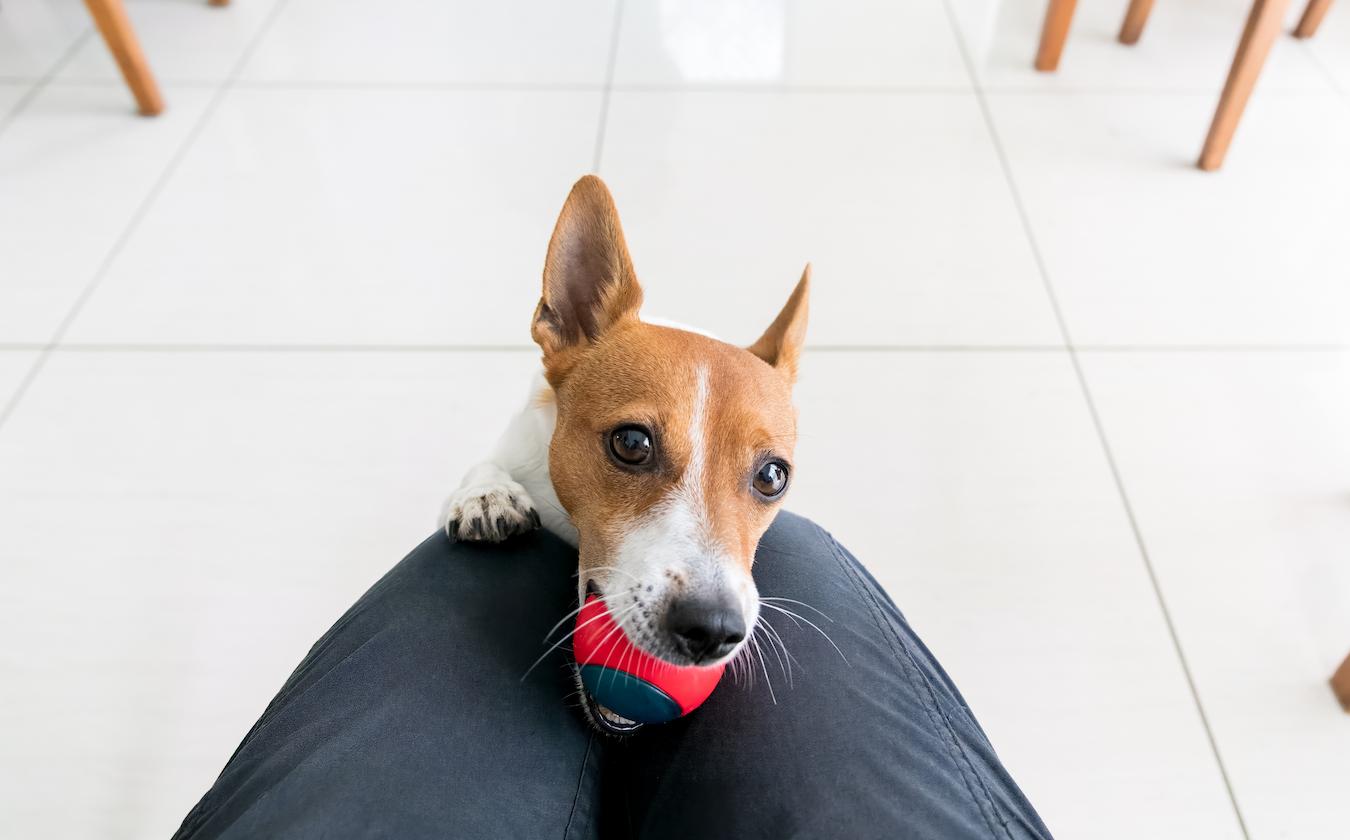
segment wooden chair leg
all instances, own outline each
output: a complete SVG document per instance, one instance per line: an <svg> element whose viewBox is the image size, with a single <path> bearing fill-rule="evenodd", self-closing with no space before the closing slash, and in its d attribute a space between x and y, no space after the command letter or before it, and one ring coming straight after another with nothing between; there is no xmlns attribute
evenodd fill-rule
<svg viewBox="0 0 1350 840"><path fill-rule="evenodd" d="M1251 10L1198 163L1199 168L1206 171L1216 170L1221 166L1243 112L1272 45L1280 30L1290 0L1255 0Z"/></svg>
<svg viewBox="0 0 1350 840"><path fill-rule="evenodd" d="M1123 44L1134 45L1139 39L1153 7L1154 0L1130 0L1126 15L1117 39Z"/></svg>
<svg viewBox="0 0 1350 840"><path fill-rule="evenodd" d="M1074 13L1077 0L1050 0L1044 21L1040 42L1034 65L1038 71L1052 72L1057 69Z"/></svg>
<svg viewBox="0 0 1350 840"><path fill-rule="evenodd" d="M122 0L85 0L86 5L135 98L141 114L148 116L158 115L163 109L164 104L156 82L150 70L125 10Z"/></svg>
<svg viewBox="0 0 1350 840"><path fill-rule="evenodd" d="M1298 38L1309 38L1314 35L1331 4L1332 0L1310 0L1298 24L1292 34Z"/></svg>
<svg viewBox="0 0 1350 840"><path fill-rule="evenodd" d="M209 0L209 4L213 6L222 7L229 5L230 0Z"/></svg>
<svg viewBox="0 0 1350 840"><path fill-rule="evenodd" d="M1345 711L1350 713L1350 656L1347 656L1346 660L1341 664L1331 679L1332 688Z"/></svg>

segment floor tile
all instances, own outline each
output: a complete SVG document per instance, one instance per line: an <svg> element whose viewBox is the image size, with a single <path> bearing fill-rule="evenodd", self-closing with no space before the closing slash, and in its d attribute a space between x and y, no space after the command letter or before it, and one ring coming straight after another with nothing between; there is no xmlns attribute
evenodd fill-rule
<svg viewBox="0 0 1350 840"><path fill-rule="evenodd" d="M616 193L635 262L647 290L647 311L710 329L729 339L750 342L770 321L808 260L815 266L810 335L818 343L1050 344L1060 340L1049 303L979 108L972 95L701 92L614 92L610 105L600 171Z"/></svg>
<svg viewBox="0 0 1350 840"><path fill-rule="evenodd" d="M75 341L327 343L527 343L546 247L555 217L573 181L591 168L600 101L599 92L238 90L229 95L72 329Z"/></svg>
<svg viewBox="0 0 1350 840"><path fill-rule="evenodd" d="M6 0L0 19L0 78L36 79L46 75L92 26L88 13L79 2L52 2L48 0Z"/></svg>
<svg viewBox="0 0 1350 840"><path fill-rule="evenodd" d="M1350 722L1336 703L1325 680L1350 650L1350 568L1345 561L1350 538L1350 497L1345 486L1350 464L1350 353L1086 354L1086 372L1199 691L1253 838L1327 838L1344 834L1344 794L1350 787Z"/></svg>
<svg viewBox="0 0 1350 840"><path fill-rule="evenodd" d="M37 358L38 353L34 351L22 351L0 350L0 413L2 413L17 389Z"/></svg>
<svg viewBox="0 0 1350 840"><path fill-rule="evenodd" d="M376 4L363 0L290 0L247 66L244 78L260 80L530 84L603 84L607 73L615 12L614 0L581 0L565 3L536 0L496 3L444 0L432 4L419 0L389 0Z"/></svg>
<svg viewBox="0 0 1350 840"><path fill-rule="evenodd" d="M54 86L46 88L15 117L0 138L0 243L0 342L46 342L100 266L201 115L210 93L200 89L168 89L176 105L153 121L136 117L126 91L110 85Z"/></svg>
<svg viewBox="0 0 1350 840"><path fill-rule="evenodd" d="M678 85L899 86L936 86L969 88L971 82L941 0L912 0L904 3L864 0L837 2L782 3L775 0L669 0L659 3L629 3L624 7L614 78L616 85Z"/></svg>
<svg viewBox="0 0 1350 840"><path fill-rule="evenodd" d="M228 76L261 26L271 14L277 0L238 0L225 7L212 6L202 0L128 0L126 8L154 75L161 83L222 81ZM121 76L102 39L92 38L84 43L57 77L58 81L79 80L120 80Z"/></svg>
<svg viewBox="0 0 1350 840"><path fill-rule="evenodd" d="M1198 0L1156 4L1140 41L1130 48L1116 41L1127 3L1079 3L1057 73L1041 73L1032 69L1046 6L1044 0L951 0L982 83L989 89L1127 91L1186 91L1207 94L1217 101L1251 5L1247 0ZM1272 51L1260 80L1261 90L1329 91L1325 76L1297 45L1282 39ZM1290 4L1291 24L1303 6Z"/></svg>
<svg viewBox="0 0 1350 840"><path fill-rule="evenodd" d="M0 787L0 809L13 836L167 837L211 782L240 739L314 640L385 570L432 531L441 496L493 445L498 430L524 398L529 374L537 362L529 352L467 357L443 354L79 353L55 353L0 436L0 634L26 641L0 650L6 701L0 708L6 767L23 767Z"/></svg>
<svg viewBox="0 0 1350 840"><path fill-rule="evenodd" d="M1034 95L992 95L990 103L1035 235L1074 341L1091 344L1297 344L1350 342L1350 291L1345 266L1350 265L1350 109L1335 95L1255 95L1221 173L1203 173L1193 167L1209 120L1210 100L1201 96L1085 95L1062 98Z"/></svg>
<svg viewBox="0 0 1350 840"><path fill-rule="evenodd" d="M1241 837L1069 361L1059 353L808 353L797 391L801 413L796 476L789 507L814 517L869 566L953 676L1008 766L1058 837Z"/></svg>

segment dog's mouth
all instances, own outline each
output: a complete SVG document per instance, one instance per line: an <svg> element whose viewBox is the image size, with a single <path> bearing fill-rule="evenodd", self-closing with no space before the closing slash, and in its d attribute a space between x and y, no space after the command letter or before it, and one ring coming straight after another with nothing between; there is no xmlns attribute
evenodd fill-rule
<svg viewBox="0 0 1350 840"><path fill-rule="evenodd" d="M603 733L615 736L625 736L631 734L641 728L644 724L622 717L595 701L583 686L581 692L583 708L590 723Z"/></svg>
<svg viewBox="0 0 1350 840"><path fill-rule="evenodd" d="M582 706L587 718L591 724L603 733L615 736L629 735L642 727L642 723L623 717L597 702L583 684L578 670L575 674L582 699ZM603 597L603 592L597 583L592 579L587 581L584 597L588 598L592 595Z"/></svg>

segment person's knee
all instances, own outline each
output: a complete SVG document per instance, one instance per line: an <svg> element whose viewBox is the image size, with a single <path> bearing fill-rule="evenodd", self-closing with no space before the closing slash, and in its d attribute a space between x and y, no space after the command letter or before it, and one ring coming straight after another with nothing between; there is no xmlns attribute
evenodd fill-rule
<svg viewBox="0 0 1350 840"><path fill-rule="evenodd" d="M773 604L774 600L789 597L820 608L823 603L835 603L841 599L852 601L864 594L862 590L874 585L851 556L839 546L827 532L810 520L783 510L760 542L753 572L763 605Z"/></svg>

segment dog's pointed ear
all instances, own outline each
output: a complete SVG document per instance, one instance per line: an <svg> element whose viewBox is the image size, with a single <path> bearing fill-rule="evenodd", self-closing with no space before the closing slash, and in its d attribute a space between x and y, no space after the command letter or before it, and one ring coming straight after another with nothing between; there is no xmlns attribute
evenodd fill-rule
<svg viewBox="0 0 1350 840"><path fill-rule="evenodd" d="M643 298L625 242L618 214L609 190L599 178L588 174L574 185L562 209L549 244L543 276L543 292L535 313L531 335L544 352L546 365L550 357L594 340L627 319L635 319Z"/></svg>
<svg viewBox="0 0 1350 840"><path fill-rule="evenodd" d="M783 308L773 322L759 339L747 349L752 353L785 374L790 381L795 381L800 353L806 334L811 267L808 262L797 285Z"/></svg>

